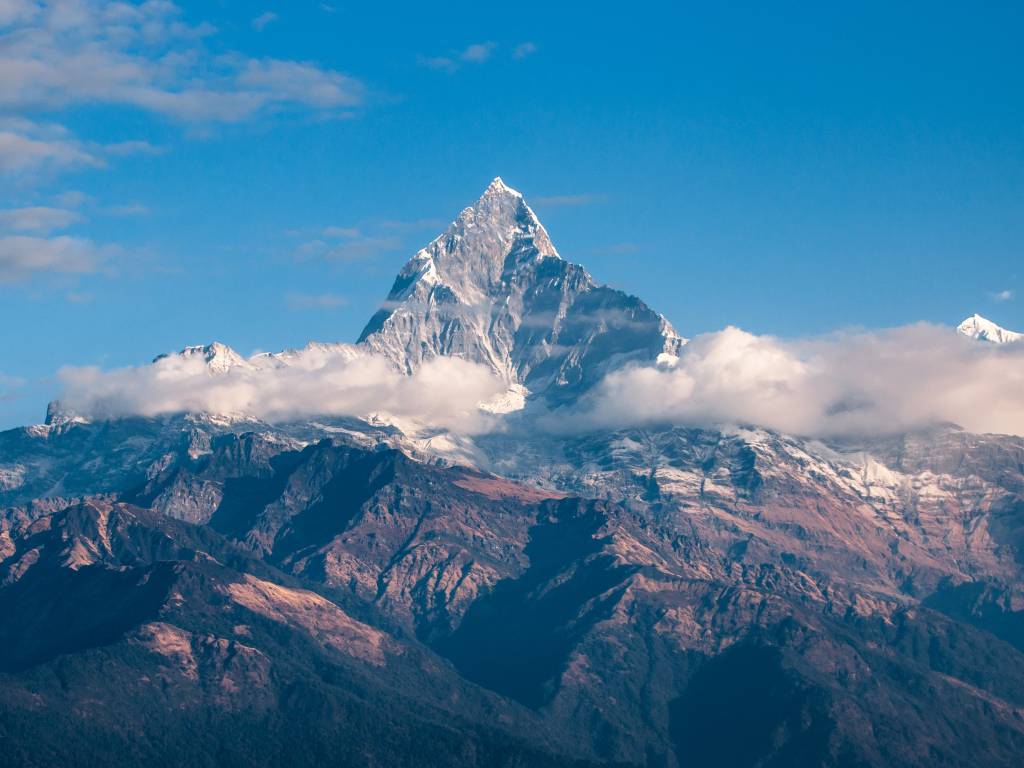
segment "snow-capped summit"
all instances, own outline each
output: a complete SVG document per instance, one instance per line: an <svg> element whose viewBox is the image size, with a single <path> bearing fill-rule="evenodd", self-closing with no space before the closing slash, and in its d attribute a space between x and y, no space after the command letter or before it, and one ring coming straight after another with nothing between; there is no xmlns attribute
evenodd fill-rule
<svg viewBox="0 0 1024 768"><path fill-rule="evenodd" d="M257 353L247 359L248 364L258 369L267 368L280 368L296 365L308 367L315 367L328 359L353 360L365 352L353 344L339 342L335 343L327 343L310 341L304 347L287 349L277 352Z"/></svg>
<svg viewBox="0 0 1024 768"><path fill-rule="evenodd" d="M1024 341L1024 334L1005 329L978 314L974 314L962 322L957 328L957 332L974 339L1000 344Z"/></svg>
<svg viewBox="0 0 1024 768"><path fill-rule="evenodd" d="M662 353L675 354L684 341L664 318L637 298L596 283L583 267L563 260L523 196L496 177L476 202L462 211L445 232L411 258L397 276L383 308L374 315L360 336L359 344L390 359L403 370L413 372L425 361L438 356L455 356L487 365L511 385L520 385L557 401L568 399L600 380L610 368L631 360L654 361Z"/></svg>
<svg viewBox="0 0 1024 768"><path fill-rule="evenodd" d="M219 342L214 342L207 345L188 346L173 355L164 353L153 359L153 363L174 358L185 360L200 359L204 361L210 372L215 374L224 373L235 368L247 368L251 367L249 362L230 347Z"/></svg>
<svg viewBox="0 0 1024 768"><path fill-rule="evenodd" d="M463 306L477 305L484 301L518 265L519 261L531 262L558 255L545 230L520 193L511 189L497 176L474 205L464 209L446 231L425 248L414 255L399 274L388 300L425 299L436 286L443 286Z"/></svg>

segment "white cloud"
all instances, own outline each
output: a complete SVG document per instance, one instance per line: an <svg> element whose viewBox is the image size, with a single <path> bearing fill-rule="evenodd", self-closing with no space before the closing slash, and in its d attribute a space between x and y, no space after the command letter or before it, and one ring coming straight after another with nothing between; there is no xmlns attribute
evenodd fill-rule
<svg viewBox="0 0 1024 768"><path fill-rule="evenodd" d="M98 271L103 263L113 254L114 250L111 246L100 246L86 239L63 236L48 238L18 235L14 236L0 236L0 283L18 282L40 273L86 274Z"/></svg>
<svg viewBox="0 0 1024 768"><path fill-rule="evenodd" d="M320 69L315 64L271 59L258 60L249 60L237 76L238 84L262 96L267 103L286 102L317 108L328 109L339 107L352 107L362 103L363 89L359 81L337 72Z"/></svg>
<svg viewBox="0 0 1024 768"><path fill-rule="evenodd" d="M522 59L535 53L537 49L537 45L532 42L522 42L513 49L512 55L514 59Z"/></svg>
<svg viewBox="0 0 1024 768"><path fill-rule="evenodd" d="M146 215L150 212L148 207L139 203L127 203L107 207L104 212L109 215L119 217L125 217L142 216Z"/></svg>
<svg viewBox="0 0 1024 768"><path fill-rule="evenodd" d="M491 56L497 45L492 42L486 42L468 45L461 53L460 59L467 62L476 63L481 63L487 61Z"/></svg>
<svg viewBox="0 0 1024 768"><path fill-rule="evenodd" d="M848 334L810 341L784 341L768 336L756 336L732 327L691 340L674 367L634 367L612 373L574 409L552 414L543 420L548 429L565 431L658 424L709 426L749 424L801 435L881 434L951 421L975 432L1024 433L1024 344L996 345L975 342L941 327L921 324L881 332Z"/></svg>
<svg viewBox="0 0 1024 768"><path fill-rule="evenodd" d="M285 302L288 307L292 309L332 309L345 306L347 302L345 298L339 295L330 293L320 294L307 294L294 292L290 292L285 295Z"/></svg>
<svg viewBox="0 0 1024 768"><path fill-rule="evenodd" d="M42 171L48 172L72 168L104 166L104 161L57 126L36 124L26 120L11 119L0 122L0 174L14 175Z"/></svg>
<svg viewBox="0 0 1024 768"><path fill-rule="evenodd" d="M993 300L1000 302L1004 302L1013 300L1015 296L1014 292L1010 290L1001 290L1003 291L994 292L992 295Z"/></svg>
<svg viewBox="0 0 1024 768"><path fill-rule="evenodd" d="M0 0L0 28L30 19L33 16L40 10L38 4L29 0Z"/></svg>
<svg viewBox="0 0 1024 768"><path fill-rule="evenodd" d="M435 56L431 57L425 56L417 56L417 63L421 66L432 69L453 73L458 69L458 63L450 57L444 56Z"/></svg>
<svg viewBox="0 0 1024 768"><path fill-rule="evenodd" d="M184 412L251 415L272 422L311 416L367 416L384 413L397 419L469 434L489 429L491 417L479 411L478 404L505 389L487 368L458 359L441 358L425 364L415 375L406 376L381 357L367 354L355 356L307 349L290 367L234 368L222 374L211 375L203 359L169 355L150 365L106 371L93 367L63 368L58 375L64 390L60 398L65 409L94 419L134 415L151 416Z"/></svg>
<svg viewBox="0 0 1024 768"><path fill-rule="evenodd" d="M34 232L45 233L58 229L62 229L82 220L82 216L75 211L59 208L40 206L0 210L0 228L21 232Z"/></svg>
<svg viewBox="0 0 1024 768"><path fill-rule="evenodd" d="M417 61L420 66L446 72L450 74L455 72L460 68L462 63L481 64L489 60L498 45L492 42L470 44L462 50L452 51L445 55L435 56L418 56Z"/></svg>
<svg viewBox="0 0 1024 768"><path fill-rule="evenodd" d="M356 106L363 101L363 84L349 76L308 63L270 59L255 59L232 53L214 54L203 41L215 31L207 24L186 24L178 7L167 0L153 0L137 5L86 0L51 0L34 13L8 12L9 22L0 35L0 106L18 109L55 109L81 104L110 104L131 106L184 122L237 122L265 112L295 107L329 111Z"/></svg>
<svg viewBox="0 0 1024 768"><path fill-rule="evenodd" d="M1024 344L991 345L964 338L945 328L921 324L884 331L838 335L809 341L785 341L732 328L693 339L673 366L630 367L612 373L577 405L540 416L539 427L552 432L571 433L596 429L670 424L722 428L748 424L804 436L879 435L951 421L975 432L1024 433ZM202 359L171 356L151 365L104 372L96 368L64 368L59 375L65 390L61 398L69 410L94 418L191 412L248 414L271 421L322 415L389 415L397 420L471 435L499 428L500 421L479 412L477 405L504 391L504 385L487 368L455 358L435 359L409 378L384 359L370 354L323 350L313 347L286 366L241 366L213 376Z"/></svg>
<svg viewBox="0 0 1024 768"><path fill-rule="evenodd" d="M251 23L252 28L257 31L261 31L269 24L278 20L278 15L270 10L259 15L252 20Z"/></svg>
<svg viewBox="0 0 1024 768"><path fill-rule="evenodd" d="M80 191L76 190L66 190L54 196L53 201L60 206L70 208L76 208L92 201L92 198Z"/></svg>
<svg viewBox="0 0 1024 768"><path fill-rule="evenodd" d="M327 261L348 263L371 260L383 254L401 249L403 245L402 239L395 235L365 235L355 228L329 227L324 230L324 239L318 238L300 244L294 251L294 257L300 260L321 259Z"/></svg>
<svg viewBox="0 0 1024 768"><path fill-rule="evenodd" d="M324 228L323 233L324 236L330 238L354 238L359 237L361 233L359 229L354 227L349 227L329 226Z"/></svg>

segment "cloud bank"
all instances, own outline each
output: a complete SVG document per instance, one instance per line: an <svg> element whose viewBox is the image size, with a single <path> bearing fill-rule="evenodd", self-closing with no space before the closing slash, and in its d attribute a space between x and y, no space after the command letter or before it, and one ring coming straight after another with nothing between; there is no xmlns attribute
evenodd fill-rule
<svg viewBox="0 0 1024 768"><path fill-rule="evenodd" d="M885 435L951 421L971 431L1024 435L1024 344L994 345L962 337L943 327L921 324L877 332L846 333L813 340L788 341L731 328L694 338L676 359L649 366L631 366L612 373L574 405L551 412L528 409L528 424L554 436L632 427L687 426L717 428L751 425L808 437ZM413 430L431 428L471 435L503 428L501 418L481 411L479 405L504 393L506 385L486 367L454 358L440 358L426 364L413 376L405 376L384 359L349 345L313 346L299 352L242 359L229 350L211 364L200 355L172 355L150 365L103 372L97 368L65 368L58 374L65 388L61 403L69 411L93 418L196 412L253 416L271 422L319 416L381 416Z"/></svg>
<svg viewBox="0 0 1024 768"><path fill-rule="evenodd" d="M797 435L820 436L887 434L950 421L972 431L1024 435L1024 344L993 345L964 338L943 327L920 324L879 332L848 333L810 341L785 341L769 336L757 336L733 327L692 339L674 366L631 367L612 373L575 407L542 418L545 427L558 432L664 424L699 426L755 425Z"/></svg>
<svg viewBox="0 0 1024 768"><path fill-rule="evenodd" d="M166 0L156 0L139 4L101 2L97 0L51 0L39 3L1 0L0 11L0 107L13 108L56 109L79 104L109 104L130 106L184 122L237 122L267 111L292 107L342 111L362 104L364 95L363 83L347 75L306 62L248 57L235 52L215 52L204 42L217 32L210 24L186 22L181 8ZM259 18L264 25L270 21L265 14Z"/></svg>
<svg viewBox="0 0 1024 768"><path fill-rule="evenodd" d="M504 385L485 367L454 358L443 358L427 363L414 376L403 375L382 357L354 352L351 347L320 349L313 346L282 361L281 357L252 358L255 364L240 360L226 371L215 372L201 355L170 355L149 365L105 371L95 367L64 367L58 375L64 389L60 399L64 410L96 420L134 415L155 416L187 412L255 417L273 423L306 417L386 415L412 428L433 427L469 435L491 429L493 418L479 410L478 404L504 391Z"/></svg>

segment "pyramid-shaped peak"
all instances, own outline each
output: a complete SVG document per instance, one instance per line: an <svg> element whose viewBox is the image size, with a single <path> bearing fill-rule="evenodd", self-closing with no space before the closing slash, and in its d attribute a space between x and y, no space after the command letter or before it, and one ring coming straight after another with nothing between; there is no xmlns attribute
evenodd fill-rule
<svg viewBox="0 0 1024 768"><path fill-rule="evenodd" d="M499 195L507 195L522 198L522 194L516 190L507 185L500 176L496 176L490 183L484 192L483 197Z"/></svg>
<svg viewBox="0 0 1024 768"><path fill-rule="evenodd" d="M486 366L508 383L564 402L594 385L613 367L632 360L654 362L661 355L676 355L684 342L666 320L637 298L595 283L583 267L560 258L544 228L521 195L497 177L473 205L464 209L442 234L415 254L399 273L383 307L368 322L358 340L364 348L391 359L399 369L412 373L429 359L452 356Z"/></svg>
<svg viewBox="0 0 1024 768"><path fill-rule="evenodd" d="M464 303L473 304L491 295L518 266L541 259L558 256L548 234L526 202L522 194L506 185L500 177L496 177L474 203L462 211L440 236L413 257L400 274L390 300L404 298L414 291L416 284L425 281L427 285L444 284Z"/></svg>

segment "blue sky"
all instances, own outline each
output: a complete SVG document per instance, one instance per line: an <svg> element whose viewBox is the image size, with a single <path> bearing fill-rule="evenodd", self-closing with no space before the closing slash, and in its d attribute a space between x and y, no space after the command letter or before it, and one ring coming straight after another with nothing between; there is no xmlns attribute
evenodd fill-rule
<svg viewBox="0 0 1024 768"><path fill-rule="evenodd" d="M38 421L55 388L51 377L62 364L110 367L139 363L161 352L218 339L246 353L322 340L354 340L404 260L477 196L495 174L525 193L564 257L585 264L596 278L640 295L688 336L735 324L753 332L799 337L851 326L889 327L921 320L951 324L976 311L1010 328L1024 329L1024 13L1019 3L963 4L722 4L632 3L627 6L533 3L356 4L343 2L126 4L0 0L0 399L0 427Z"/></svg>

